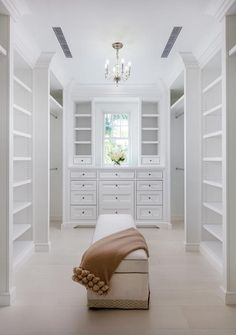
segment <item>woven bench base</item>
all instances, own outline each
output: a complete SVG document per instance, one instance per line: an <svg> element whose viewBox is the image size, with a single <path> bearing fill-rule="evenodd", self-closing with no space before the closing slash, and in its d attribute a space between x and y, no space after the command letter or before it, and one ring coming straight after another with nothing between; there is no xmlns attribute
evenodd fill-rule
<svg viewBox="0 0 236 335"><path fill-rule="evenodd" d="M96 309L97 308L102 309L100 308L115 309L149 309L149 299L147 300L88 300L88 307Z"/></svg>

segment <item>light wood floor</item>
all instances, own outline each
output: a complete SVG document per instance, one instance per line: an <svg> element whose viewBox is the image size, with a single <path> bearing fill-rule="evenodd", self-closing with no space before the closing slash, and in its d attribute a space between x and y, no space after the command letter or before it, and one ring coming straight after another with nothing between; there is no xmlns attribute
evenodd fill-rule
<svg viewBox="0 0 236 335"><path fill-rule="evenodd" d="M50 253L38 253L33 255L16 274L15 281L17 289L15 302L13 306L0 309L0 335L90 335L132 335L236 335L236 307L225 306L221 295L220 285L221 279L217 272L200 253L185 253L183 245L183 230L178 226L171 230L145 229L141 230L147 240L150 250L150 271L151 305L149 311L127 311L111 310L89 311L86 306L86 292L84 288L71 280L72 267L79 264L82 253L89 245L94 230L85 228L61 231L54 225L51 234L52 248Z"/></svg>

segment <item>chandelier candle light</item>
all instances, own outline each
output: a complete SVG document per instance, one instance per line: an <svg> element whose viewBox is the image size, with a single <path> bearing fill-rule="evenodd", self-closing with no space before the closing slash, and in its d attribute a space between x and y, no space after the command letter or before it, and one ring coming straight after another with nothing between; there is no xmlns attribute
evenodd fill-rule
<svg viewBox="0 0 236 335"><path fill-rule="evenodd" d="M119 60L119 51L123 46L124 45L120 42L116 42L112 44L112 46L116 51L116 64L113 66L112 71L109 68L110 61L108 60L106 61L105 66L105 78L108 79L113 79L113 81L115 81L116 85L117 87L120 81L125 81L130 77L131 71L131 62L128 62L127 66L126 64L125 66L124 59Z"/></svg>

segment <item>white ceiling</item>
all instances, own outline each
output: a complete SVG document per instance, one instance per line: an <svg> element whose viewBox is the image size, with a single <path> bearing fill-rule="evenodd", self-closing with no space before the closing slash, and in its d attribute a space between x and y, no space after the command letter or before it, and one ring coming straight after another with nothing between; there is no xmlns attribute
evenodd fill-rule
<svg viewBox="0 0 236 335"><path fill-rule="evenodd" d="M31 13L22 17L21 22L31 33L42 51L53 51L57 52L69 77L74 78L79 84L102 84L106 82L104 78L104 64L107 57L112 61L115 55L111 45L115 41L121 41L125 44L121 54L127 61L132 60L132 76L128 82L132 84L154 84L158 82L159 78L164 76L179 51L193 51L201 39L217 24L214 18L205 14L210 0L86 0L26 0ZM183 26L183 29L168 59L161 59L160 56L166 43L173 26ZM66 59L60 47L52 30L52 26L61 26L73 55L73 59Z"/></svg>

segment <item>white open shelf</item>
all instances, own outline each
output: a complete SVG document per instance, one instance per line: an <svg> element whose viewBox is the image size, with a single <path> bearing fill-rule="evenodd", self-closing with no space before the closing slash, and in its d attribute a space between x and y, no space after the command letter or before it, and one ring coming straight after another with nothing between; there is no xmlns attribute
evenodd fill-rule
<svg viewBox="0 0 236 335"><path fill-rule="evenodd" d="M203 241L200 246L201 250L201 252L213 262L221 272L222 269L223 259L222 243L219 241Z"/></svg>
<svg viewBox="0 0 236 335"><path fill-rule="evenodd" d="M170 108L172 112L174 112L183 111L184 109L184 95L182 95Z"/></svg>
<svg viewBox="0 0 236 335"><path fill-rule="evenodd" d="M203 135L203 139L206 139L216 137L222 136L222 131L218 131L214 132Z"/></svg>
<svg viewBox="0 0 236 335"><path fill-rule="evenodd" d="M0 54L6 56L7 54L7 52L5 48L1 45L0 46Z"/></svg>
<svg viewBox="0 0 236 335"><path fill-rule="evenodd" d="M204 95L206 93L213 88L222 81L222 76L220 76L214 80L208 85L204 88L202 92L203 92Z"/></svg>
<svg viewBox="0 0 236 335"><path fill-rule="evenodd" d="M203 184L215 187L221 188L223 187L221 182L217 181L209 180L204 179L203 182Z"/></svg>
<svg viewBox="0 0 236 335"><path fill-rule="evenodd" d="M33 241L14 241L13 244L13 266L14 268L18 267L21 262L30 254L34 251L33 250L34 246Z"/></svg>
<svg viewBox="0 0 236 335"><path fill-rule="evenodd" d="M203 160L205 162L222 162L222 157L204 157Z"/></svg>
<svg viewBox="0 0 236 335"><path fill-rule="evenodd" d="M26 156L22 157L24 156L20 157L13 157L13 160L16 161L30 161L33 159L30 157Z"/></svg>
<svg viewBox="0 0 236 335"><path fill-rule="evenodd" d="M51 111L60 112L63 110L63 106L52 96L50 94L50 109Z"/></svg>
<svg viewBox="0 0 236 335"><path fill-rule="evenodd" d="M25 90L30 93L32 93L32 89L20 79L16 76L14 74L14 82L18 84L20 86Z"/></svg>
<svg viewBox="0 0 236 335"><path fill-rule="evenodd" d="M14 130L13 133L14 136L22 137L31 139L32 137L32 135L30 134L19 131Z"/></svg>
<svg viewBox="0 0 236 335"><path fill-rule="evenodd" d="M222 242L223 240L223 231L222 224L206 224L202 226L204 227L203 228L211 234L220 241Z"/></svg>
<svg viewBox="0 0 236 335"><path fill-rule="evenodd" d="M25 179L27 180L18 181L13 183L13 186L14 188L22 186L29 184L33 183L32 182L32 180L30 179Z"/></svg>
<svg viewBox="0 0 236 335"><path fill-rule="evenodd" d="M203 116L207 116L217 112L218 111L222 109L222 104L220 104L210 109L203 112Z"/></svg>
<svg viewBox="0 0 236 335"><path fill-rule="evenodd" d="M159 114L142 114L142 117L159 117Z"/></svg>
<svg viewBox="0 0 236 335"><path fill-rule="evenodd" d="M229 51L229 56L236 55L236 45L234 45Z"/></svg>
<svg viewBox="0 0 236 335"><path fill-rule="evenodd" d="M223 207L221 202L204 202L203 205L206 209L207 208L220 215L223 215Z"/></svg>
<svg viewBox="0 0 236 335"><path fill-rule="evenodd" d="M32 114L31 112L20 106L16 104L13 104L13 108L18 111L29 116L33 115Z"/></svg>
<svg viewBox="0 0 236 335"><path fill-rule="evenodd" d="M15 214L31 206L31 202L15 202L13 205L13 214Z"/></svg>
<svg viewBox="0 0 236 335"><path fill-rule="evenodd" d="M16 223L18 224L13 224L13 241L14 241L22 235L28 230L32 227L31 226L30 224L20 224Z"/></svg>

